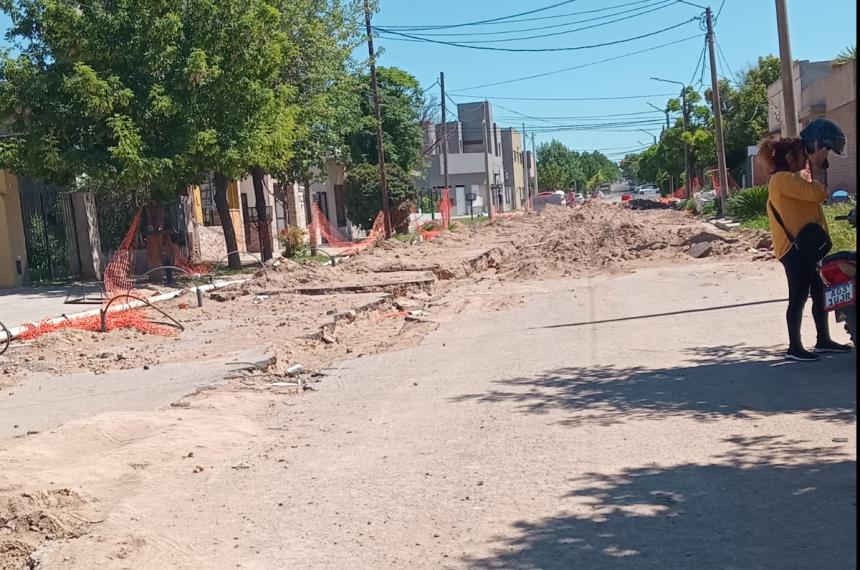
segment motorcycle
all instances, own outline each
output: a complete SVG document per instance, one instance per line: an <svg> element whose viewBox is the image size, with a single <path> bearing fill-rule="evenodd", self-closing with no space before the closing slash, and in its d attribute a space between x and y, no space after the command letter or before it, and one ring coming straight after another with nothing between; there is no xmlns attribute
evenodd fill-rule
<svg viewBox="0 0 860 570"><path fill-rule="evenodd" d="M845 322L845 327L856 349L857 346L856 325L856 252L842 251L826 257L820 262L819 273L824 284L825 309L829 312L835 312L836 322ZM836 220L847 221L852 227L856 228L856 207L846 216L837 216Z"/></svg>

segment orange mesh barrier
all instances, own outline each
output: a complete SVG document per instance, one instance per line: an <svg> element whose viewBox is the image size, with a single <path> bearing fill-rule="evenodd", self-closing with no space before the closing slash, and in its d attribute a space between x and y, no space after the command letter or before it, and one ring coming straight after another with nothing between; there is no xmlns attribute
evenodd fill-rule
<svg viewBox="0 0 860 570"><path fill-rule="evenodd" d="M104 274L104 285L108 298L127 293L134 287L134 241L139 229L142 208L140 208L134 216L130 227L116 252L106 267Z"/></svg>
<svg viewBox="0 0 860 570"><path fill-rule="evenodd" d="M385 235L384 216L380 211L374 221L371 229L363 240L357 241L351 241L340 233L334 225L329 221L315 202L312 207L312 222L309 228L309 234L313 240L316 235L321 236L328 245L339 248L345 248L347 254L356 253L374 245Z"/></svg>
<svg viewBox="0 0 860 570"><path fill-rule="evenodd" d="M194 275L207 274L211 272L213 268L209 265L205 264L201 264L195 265L190 263L187 259L181 252L179 248L175 243L171 243L170 247L175 266L180 268Z"/></svg>
<svg viewBox="0 0 860 570"><path fill-rule="evenodd" d="M441 197L437 203L437 210L440 215L440 221L418 222L416 230L425 240L431 240L443 233L446 232L451 222L451 205L449 191L446 189L442 189Z"/></svg>
<svg viewBox="0 0 860 570"><path fill-rule="evenodd" d="M177 332L173 328L153 323L146 316L141 309L129 309L122 311L114 311L108 312L106 318L107 330L122 329L133 329L142 333L163 336L174 336ZM57 323L42 322L37 324L30 323L23 325L25 329L17 338L21 340L32 340L46 334L61 330L70 329L92 332L99 332L101 328L101 319L99 315L89 317L64 321Z"/></svg>

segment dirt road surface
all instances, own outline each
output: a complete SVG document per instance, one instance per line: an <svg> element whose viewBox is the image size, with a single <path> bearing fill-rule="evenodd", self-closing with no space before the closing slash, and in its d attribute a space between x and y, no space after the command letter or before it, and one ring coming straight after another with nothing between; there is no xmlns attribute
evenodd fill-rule
<svg viewBox="0 0 860 570"><path fill-rule="evenodd" d="M700 260L663 256L630 270L578 271L564 278L567 260L554 256L558 271L541 280L519 277L523 249L513 244L514 272L508 263L452 281L429 297L418 320L407 322L386 346L378 337L392 322L387 308L355 319L351 332L338 328L337 346L349 339L362 349L328 348L336 357L302 390L252 378L225 381L213 372L213 386L173 400L105 409L103 402L75 405L76 416L0 434L0 568L368 568L560 568L853 568L856 550L855 354L838 355L814 364L785 363L778 356L783 347L784 283L778 265L737 255ZM0 407L5 422L12 397L31 388L35 372L3 392ZM128 371L105 369L96 377L105 384ZM186 361L190 377L212 363ZM151 373L183 353L178 347L165 362L153 362ZM378 350L360 343L366 333ZM847 340L834 326L834 338Z"/></svg>

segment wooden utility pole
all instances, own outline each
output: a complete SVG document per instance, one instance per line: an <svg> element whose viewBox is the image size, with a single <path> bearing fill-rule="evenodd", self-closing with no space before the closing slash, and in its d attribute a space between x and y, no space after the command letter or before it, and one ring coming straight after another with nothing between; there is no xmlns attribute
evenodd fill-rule
<svg viewBox="0 0 860 570"><path fill-rule="evenodd" d="M440 72L441 102L442 126L442 134L443 138L442 143L443 161L444 189L450 191L449 184L448 155L448 139L446 107L446 98L444 72Z"/></svg>
<svg viewBox="0 0 860 570"><path fill-rule="evenodd" d="M788 25L787 9L785 0L776 0L776 7L781 69L781 77L783 89L783 115L781 119L785 129L785 137L797 137L799 129L796 108L793 75L793 62L791 52Z"/></svg>
<svg viewBox="0 0 860 570"><path fill-rule="evenodd" d="M526 145L527 145L527 138L525 124L523 122L522 140L521 149L523 165L524 177L525 203L524 206L526 211L530 210L530 201L531 196L528 172L528 165Z"/></svg>
<svg viewBox="0 0 860 570"><path fill-rule="evenodd" d="M728 180L726 166L725 151L722 124L722 119L720 98L714 42L713 19L711 8L706 8L707 36L712 84L712 101L715 124L716 149L718 160L718 176L720 187L720 195L721 213L724 217L726 211L726 202L728 191Z"/></svg>
<svg viewBox="0 0 860 570"><path fill-rule="evenodd" d="M485 164L486 185L489 211L489 217L491 221L495 219L495 214L493 204L493 191L491 185L489 151L489 124L488 101L485 100L482 111L483 115L482 122L483 128L483 132L482 136L484 144Z"/></svg>
<svg viewBox="0 0 860 570"><path fill-rule="evenodd" d="M385 238L390 240L392 229L384 157L384 145L380 102L375 60L375 53L373 45L373 36L371 22L370 0L364 0L366 30L367 34L372 87L376 122L380 189L385 232Z"/></svg>

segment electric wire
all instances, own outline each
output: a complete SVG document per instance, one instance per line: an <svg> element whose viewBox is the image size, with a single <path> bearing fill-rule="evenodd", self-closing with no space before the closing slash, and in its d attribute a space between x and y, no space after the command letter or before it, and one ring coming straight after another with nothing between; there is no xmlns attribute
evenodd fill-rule
<svg viewBox="0 0 860 570"><path fill-rule="evenodd" d="M698 20L697 16L667 27L636 36L600 43L575 46L532 48L519 48L476 45L432 39L376 27L373 29L386 34L391 34L411 40L467 49L516 53L545 53L566 52L593 49L626 43L668 32ZM387 37L379 36L384 39L399 39Z"/></svg>

